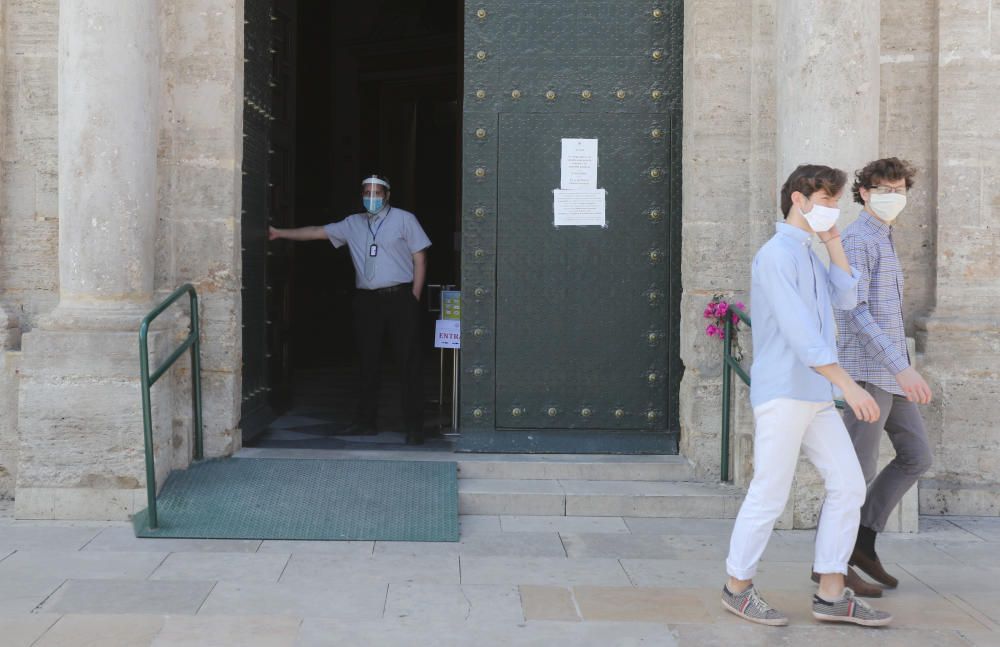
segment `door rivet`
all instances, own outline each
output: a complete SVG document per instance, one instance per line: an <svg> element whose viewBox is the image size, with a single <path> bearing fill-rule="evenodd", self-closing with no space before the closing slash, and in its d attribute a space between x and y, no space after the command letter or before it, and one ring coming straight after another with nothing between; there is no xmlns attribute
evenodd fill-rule
<svg viewBox="0 0 1000 647"><path fill-rule="evenodd" d="M655 344L658 342L658 338L656 333L650 333L648 336L648 342L651 344Z"/></svg>
<svg viewBox="0 0 1000 647"><path fill-rule="evenodd" d="M660 254L658 250L651 250L649 253L649 258L651 262L658 262L660 258Z"/></svg>
<svg viewBox="0 0 1000 647"><path fill-rule="evenodd" d="M620 89L615 92L616 99L622 100L626 98L627 94L625 90L624 89Z"/></svg>
<svg viewBox="0 0 1000 647"><path fill-rule="evenodd" d="M475 132L475 136L479 139L484 139L487 135L487 131L483 128L477 128Z"/></svg>
<svg viewBox="0 0 1000 647"><path fill-rule="evenodd" d="M548 90L545 94L546 99L550 101L552 101L556 99L556 93L552 90Z"/></svg>
<svg viewBox="0 0 1000 647"><path fill-rule="evenodd" d="M485 333L484 329L482 328L476 328L473 333L475 337L482 337Z"/></svg>
<svg viewBox="0 0 1000 647"><path fill-rule="evenodd" d="M473 375L476 377L482 377L484 373L483 369L478 367L473 370Z"/></svg>
<svg viewBox="0 0 1000 647"><path fill-rule="evenodd" d="M513 89L511 93L511 97L513 100L517 100L521 98L522 94L520 90L516 89Z"/></svg>
<svg viewBox="0 0 1000 647"><path fill-rule="evenodd" d="M480 259L484 257L485 255L485 251L481 249L476 249L474 253L475 257Z"/></svg>
<svg viewBox="0 0 1000 647"><path fill-rule="evenodd" d="M656 179L660 177L662 172L661 169L657 168L652 168L649 173L651 178Z"/></svg>
<svg viewBox="0 0 1000 647"><path fill-rule="evenodd" d="M481 408L477 408L473 410L473 416L476 418L482 418L484 414L484 412Z"/></svg>
<svg viewBox="0 0 1000 647"><path fill-rule="evenodd" d="M522 409L518 407L514 407L511 412L513 416L518 417L522 415Z"/></svg>
<svg viewBox="0 0 1000 647"><path fill-rule="evenodd" d="M657 8L653 9L652 14L655 19L660 19L663 17L664 13L662 9L660 8Z"/></svg>
<svg viewBox="0 0 1000 647"><path fill-rule="evenodd" d="M646 415L647 420L652 421L656 420L657 414L655 411L648 411Z"/></svg>
<svg viewBox="0 0 1000 647"><path fill-rule="evenodd" d="M661 218L661 213L659 209L652 209L649 213L649 219L654 222L658 222Z"/></svg>
<svg viewBox="0 0 1000 647"><path fill-rule="evenodd" d="M654 372L650 372L647 377L648 383L652 384L656 382L658 378L657 374Z"/></svg>
<svg viewBox="0 0 1000 647"><path fill-rule="evenodd" d="M584 417L590 417L592 414L592 410L589 408L586 408L582 409L581 414Z"/></svg>
<svg viewBox="0 0 1000 647"><path fill-rule="evenodd" d="M654 89L651 93L651 97L655 100L659 100L662 98L663 94L662 90L658 89Z"/></svg>
<svg viewBox="0 0 1000 647"><path fill-rule="evenodd" d="M586 89L581 92L581 98L585 100L588 100L592 98L592 91L588 89Z"/></svg>
<svg viewBox="0 0 1000 647"><path fill-rule="evenodd" d="M653 60L660 61L663 57L663 51L658 49L654 50L653 49L652 56Z"/></svg>
<svg viewBox="0 0 1000 647"><path fill-rule="evenodd" d="M663 131L659 128L655 128L650 132L651 136L655 139L660 139L663 135Z"/></svg>
<svg viewBox="0 0 1000 647"><path fill-rule="evenodd" d="M477 207L474 211L474 215L479 218L483 218L485 215L485 209L481 207Z"/></svg>
<svg viewBox="0 0 1000 647"><path fill-rule="evenodd" d="M475 97L479 100L482 100L486 98L486 91L483 89L477 89L475 93Z"/></svg>
<svg viewBox="0 0 1000 647"><path fill-rule="evenodd" d="M480 287L476 288L474 292L475 296L480 298L484 296L485 294L485 289L484 289Z"/></svg>
<svg viewBox="0 0 1000 647"><path fill-rule="evenodd" d="M475 169L475 175L480 178L485 177L486 173L486 172L485 168L481 167L479 167Z"/></svg>
<svg viewBox="0 0 1000 647"><path fill-rule="evenodd" d="M482 61L486 60L487 56L487 52L484 50L480 50L476 52L476 56L477 60Z"/></svg>
<svg viewBox="0 0 1000 647"><path fill-rule="evenodd" d="M477 10L476 15L480 20L484 20L487 16L488 14L486 9L485 8L481 8Z"/></svg>
<svg viewBox="0 0 1000 647"><path fill-rule="evenodd" d="M558 411L555 407L549 407L547 411L547 415L551 417L555 417L557 415Z"/></svg>
<svg viewBox="0 0 1000 647"><path fill-rule="evenodd" d="M619 408L615 410L614 415L617 418L623 418L625 414L624 410L620 408Z"/></svg>

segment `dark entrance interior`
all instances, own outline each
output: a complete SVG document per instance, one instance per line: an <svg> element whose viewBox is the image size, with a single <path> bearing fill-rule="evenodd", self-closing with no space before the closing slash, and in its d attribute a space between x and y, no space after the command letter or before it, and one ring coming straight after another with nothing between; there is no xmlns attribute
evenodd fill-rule
<svg viewBox="0 0 1000 647"><path fill-rule="evenodd" d="M370 0L366 2L274 1L270 4L276 26L270 75L275 119L270 120L269 218L279 228L322 225L361 211L360 179L374 172L388 177L392 183L391 204L415 213L433 243L429 251L427 284L450 285L458 283L459 181L462 3L439 0ZM243 264L265 262L268 289L266 347L267 414L259 425L244 424L244 444L293 447L343 447L335 432L351 422L355 405L356 356L351 323L355 273L346 248L335 249L328 243L274 241ZM438 356L432 347L435 292L424 291L427 429L437 428ZM392 430L399 412L396 368L386 347L379 427ZM371 442L395 444L381 435Z"/></svg>

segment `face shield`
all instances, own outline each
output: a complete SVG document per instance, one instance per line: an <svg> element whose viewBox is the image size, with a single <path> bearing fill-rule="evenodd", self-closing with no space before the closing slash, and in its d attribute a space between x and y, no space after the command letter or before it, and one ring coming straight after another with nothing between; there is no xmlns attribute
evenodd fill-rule
<svg viewBox="0 0 1000 647"><path fill-rule="evenodd" d="M375 174L362 181L362 198L364 207L369 214L376 214L384 207L385 201L384 196L389 190L389 183ZM378 187L383 187L381 192Z"/></svg>

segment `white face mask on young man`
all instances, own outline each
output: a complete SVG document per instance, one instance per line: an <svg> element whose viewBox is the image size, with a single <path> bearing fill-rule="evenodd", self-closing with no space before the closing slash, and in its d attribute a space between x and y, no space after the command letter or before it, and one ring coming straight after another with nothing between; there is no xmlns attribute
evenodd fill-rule
<svg viewBox="0 0 1000 647"><path fill-rule="evenodd" d="M818 204L814 204L810 212L806 213L800 209L801 214L814 232L825 232L831 229L836 223L840 214L840 208L833 208Z"/></svg>
<svg viewBox="0 0 1000 647"><path fill-rule="evenodd" d="M872 193L869 197L869 205L873 213L882 220L890 223L896 219L896 218L906 205L906 196L895 193L879 194Z"/></svg>

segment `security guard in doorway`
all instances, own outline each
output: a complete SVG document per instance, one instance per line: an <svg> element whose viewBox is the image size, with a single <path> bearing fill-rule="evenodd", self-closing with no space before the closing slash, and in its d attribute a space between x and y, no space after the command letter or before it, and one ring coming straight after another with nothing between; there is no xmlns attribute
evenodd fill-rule
<svg viewBox="0 0 1000 647"><path fill-rule="evenodd" d="M353 307L356 338L360 355L361 376L359 405L355 422L343 433L355 435L374 435L376 430L382 337L388 332L401 372L402 409L408 444L423 444L423 395L419 341L419 305L426 274L426 251L431 242L412 213L389 205L390 183L384 178L373 174L362 181L362 199L365 211L351 215L341 221L321 226L286 229L269 228L269 238L299 241L328 239L337 249L347 243L355 269L357 290Z"/></svg>

